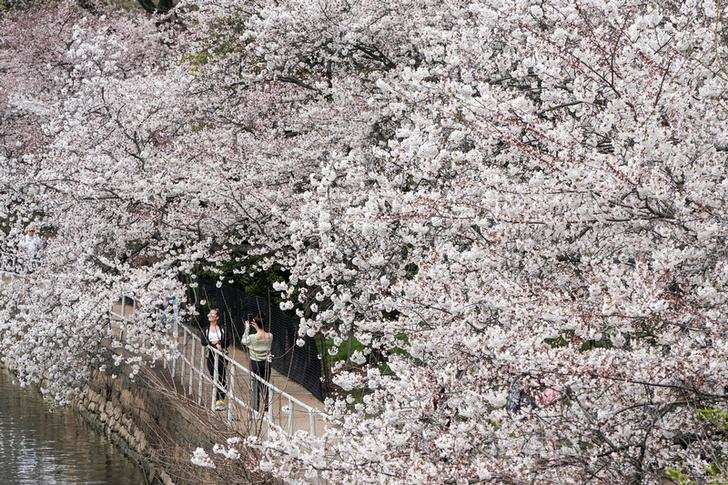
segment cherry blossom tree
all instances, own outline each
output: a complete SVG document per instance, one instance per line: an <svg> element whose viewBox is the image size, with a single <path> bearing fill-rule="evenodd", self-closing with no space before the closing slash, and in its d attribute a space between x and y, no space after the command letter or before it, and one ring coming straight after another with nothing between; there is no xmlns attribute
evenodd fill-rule
<svg viewBox="0 0 728 485"><path fill-rule="evenodd" d="M167 337L156 331L159 307L161 295L178 289L177 275L160 255L140 255L154 241L154 225L149 210L144 210L144 193L124 198L124 185L119 185L120 194L115 194L116 178L126 176L105 154L92 148L110 127L93 121L107 112L103 102L107 89L124 80L131 87L137 78L161 71L165 48L159 31L148 21L120 11L90 18L74 4L59 3L48 6L35 6L10 12L2 18L2 114L3 148L0 159L2 173L3 263L20 275L3 285L2 328L3 355L17 366L21 382L33 382L43 377L47 390L63 400L69 390L84 384L90 371L104 364L109 352L104 342L110 340L109 309L122 290L134 295L140 304L139 326L123 344L135 354L148 353L160 358L160 349L168 349ZM40 229L45 241L40 259L30 272L19 245L24 228L31 223ZM150 260L146 265L134 264L134 257ZM140 358L134 354L130 363L137 364ZM130 186L144 182L128 179ZM121 120L108 117L106 123Z"/></svg>
<svg viewBox="0 0 728 485"><path fill-rule="evenodd" d="M161 25L132 13L113 12L86 18L70 5L3 17L3 95L2 204L8 254L31 221L47 229L42 266L4 287L0 341L3 354L25 364L24 378L36 380L51 368L58 395L79 384L104 354L106 312L120 291L133 292L141 307L124 342L136 363L169 355L170 344L156 326L160 306L173 294L184 303L185 286L200 267L214 270L243 251L258 262L238 270L253 273L279 264L291 277L276 284L285 308L299 313L301 335L324 335L337 349L355 341L363 346L333 370L339 391L326 401L329 425L323 437L274 435L248 443L262 450L261 468L277 476L304 480L319 476L338 482L654 483L666 476L726 477L728 372L726 331L728 158L725 6L714 2L551 1L339 2L222 0L178 4L180 24ZM61 39L52 50L26 40L32 36ZM63 14L69 18L60 31L48 27Z"/></svg>

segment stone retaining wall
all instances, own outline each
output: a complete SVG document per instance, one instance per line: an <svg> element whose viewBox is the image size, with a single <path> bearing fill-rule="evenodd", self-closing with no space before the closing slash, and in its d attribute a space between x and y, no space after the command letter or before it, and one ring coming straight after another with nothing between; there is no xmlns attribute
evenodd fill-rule
<svg viewBox="0 0 728 485"><path fill-rule="evenodd" d="M266 475L251 471L255 469L257 461L255 457L245 455L243 459L215 469L202 468L191 464L190 459L195 448L201 447L209 451L215 443L222 443L226 438L238 435L227 427L225 416L200 406L185 396L179 384L172 379L168 370L144 367L134 380L129 379L127 370L123 368L112 369L117 377L113 377L107 373L99 372L74 399L73 406L82 418L98 433L104 435L128 457L135 462L146 475L148 483L156 485L218 484L281 483ZM4 361L0 366L0 370L11 372L12 364Z"/></svg>
<svg viewBox="0 0 728 485"><path fill-rule="evenodd" d="M150 459L149 452L149 444L145 435L141 430L127 414L123 413L120 405L108 400L100 394L90 389L86 389L75 402L76 408L84 419L98 432L105 435L127 456L141 467L150 483L155 484L171 485L174 483L166 472L157 468Z"/></svg>
<svg viewBox="0 0 728 485"><path fill-rule="evenodd" d="M140 466L151 484L217 483L213 476L205 470L191 464L189 460L193 449L198 446L209 448L213 443L205 434L204 430L192 422L184 404L174 398L174 394L167 394L159 387L160 379L166 379L163 371L145 370L132 381L121 371L116 379L104 373L99 373L77 398L74 404L79 413L96 431L105 435L123 452ZM155 378L156 385L150 385L150 378ZM173 386L173 381L165 380L165 384Z"/></svg>

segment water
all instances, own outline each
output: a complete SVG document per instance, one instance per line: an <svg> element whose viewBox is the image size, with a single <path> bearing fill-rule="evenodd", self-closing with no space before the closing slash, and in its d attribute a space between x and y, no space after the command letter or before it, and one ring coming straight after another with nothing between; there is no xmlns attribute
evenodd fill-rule
<svg viewBox="0 0 728 485"><path fill-rule="evenodd" d="M52 410L36 391L21 388L13 384L10 377L0 369L0 485L93 484L138 485L146 483L142 472L106 439L96 434L76 415L69 409L65 408Z"/></svg>

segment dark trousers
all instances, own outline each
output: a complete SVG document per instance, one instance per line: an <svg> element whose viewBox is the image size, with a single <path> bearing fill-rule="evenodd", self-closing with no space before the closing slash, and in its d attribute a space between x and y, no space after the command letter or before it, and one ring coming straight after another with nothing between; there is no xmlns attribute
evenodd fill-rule
<svg viewBox="0 0 728 485"><path fill-rule="evenodd" d="M252 387L252 405L254 410L260 410L261 404L264 411L268 409L268 387L257 379L253 378L251 383ZM258 376L266 382L268 382L270 378L270 367L268 361L257 361L251 359L251 369L254 374Z"/></svg>
<svg viewBox="0 0 728 485"><path fill-rule="evenodd" d="M218 368L217 383L224 388L226 388L226 373L227 361L218 355ZM207 356L207 368L212 378L214 379L215 355L212 351L208 351ZM216 400L220 400L225 399L226 393L216 386Z"/></svg>

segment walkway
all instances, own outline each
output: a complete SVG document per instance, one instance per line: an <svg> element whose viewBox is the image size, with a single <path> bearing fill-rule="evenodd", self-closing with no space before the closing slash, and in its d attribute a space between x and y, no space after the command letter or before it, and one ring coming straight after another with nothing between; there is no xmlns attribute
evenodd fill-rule
<svg viewBox="0 0 728 485"><path fill-rule="evenodd" d="M250 373L250 362L247 352L234 346L226 357L218 352L218 359L228 359L226 389L228 393L226 408L222 413L227 415L228 422L239 431L264 430L269 424L274 424L290 434L300 430L320 436L325 428L321 413L324 405L299 384L272 369L271 383L267 384L269 405L266 414L260 414L251 408L252 380L257 377ZM179 391L195 399L198 404L211 408L214 403L212 380L208 372L204 353L197 332L179 324L177 338L180 357L166 364L179 387ZM129 318L133 312L132 305L127 302L125 306L120 303L115 304L112 309L112 320L122 325L124 318Z"/></svg>

